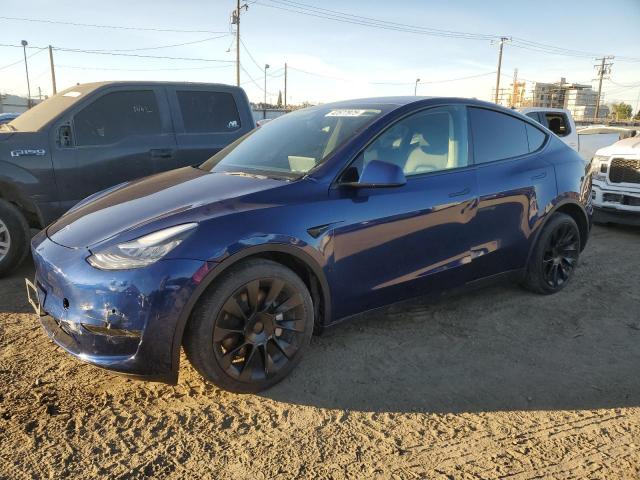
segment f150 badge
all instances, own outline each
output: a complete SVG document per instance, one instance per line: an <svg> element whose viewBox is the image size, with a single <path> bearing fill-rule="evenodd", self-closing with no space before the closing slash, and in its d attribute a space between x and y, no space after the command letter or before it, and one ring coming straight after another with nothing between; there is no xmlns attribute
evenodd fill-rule
<svg viewBox="0 0 640 480"><path fill-rule="evenodd" d="M19 149L17 150L12 150L10 153L12 157L29 156L43 156L47 153L45 149Z"/></svg>

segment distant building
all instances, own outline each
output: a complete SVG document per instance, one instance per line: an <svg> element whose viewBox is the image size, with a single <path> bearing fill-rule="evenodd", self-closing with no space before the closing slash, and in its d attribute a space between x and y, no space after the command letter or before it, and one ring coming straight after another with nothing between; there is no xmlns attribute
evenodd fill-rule
<svg viewBox="0 0 640 480"><path fill-rule="evenodd" d="M596 105L597 101L597 93L590 86L584 85L578 85L566 90L566 96L565 107L571 112L574 119L580 121L595 118ZM606 118L609 113L609 108L605 105L600 105L598 118Z"/></svg>
<svg viewBox="0 0 640 480"><path fill-rule="evenodd" d="M21 113L25 112L28 108L28 102L27 98L15 95L7 94L0 94L0 113L7 113L12 112ZM31 98L31 107L41 102L41 100Z"/></svg>
<svg viewBox="0 0 640 480"><path fill-rule="evenodd" d="M592 89L591 85L583 84L567 83L565 78L561 78L559 82L552 83L532 82L529 95L525 94L526 82L517 80L517 72L509 88L501 89L498 103L508 107L517 108L526 107L561 108L568 109L576 120L581 121L595 118L595 114L597 98L597 92ZM605 118L609 115L609 108L601 104L598 117Z"/></svg>

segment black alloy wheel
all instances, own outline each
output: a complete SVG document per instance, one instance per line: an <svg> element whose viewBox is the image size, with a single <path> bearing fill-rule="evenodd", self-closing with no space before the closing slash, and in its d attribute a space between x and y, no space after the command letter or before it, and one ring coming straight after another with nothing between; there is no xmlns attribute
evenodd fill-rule
<svg viewBox="0 0 640 480"><path fill-rule="evenodd" d="M577 267L581 250L581 237L576 221L569 215L562 213L554 213L545 224L538 238L530 256L523 285L530 290L542 294L552 294L561 290L569 283Z"/></svg>
<svg viewBox="0 0 640 480"><path fill-rule="evenodd" d="M305 325L303 298L292 285L279 278L266 278L254 280L244 285L231 295L224 304L215 324L213 334L214 352L219 363L229 376L244 381L263 380L273 376L285 366L293 358L304 343Z"/></svg>
<svg viewBox="0 0 640 480"><path fill-rule="evenodd" d="M211 284L199 301L187 325L183 341L187 356L195 368L207 379L226 390L242 393L255 392L268 388L281 380L297 365L312 336L314 324L314 310L311 296L304 282L291 270L281 264L266 259L251 259L232 267Z"/></svg>
<svg viewBox="0 0 640 480"><path fill-rule="evenodd" d="M573 228L571 224L562 224L556 228L550 236L543 257L543 269L545 282L551 287L555 289L559 288L569 280L578 261L580 241L578 232Z"/></svg>

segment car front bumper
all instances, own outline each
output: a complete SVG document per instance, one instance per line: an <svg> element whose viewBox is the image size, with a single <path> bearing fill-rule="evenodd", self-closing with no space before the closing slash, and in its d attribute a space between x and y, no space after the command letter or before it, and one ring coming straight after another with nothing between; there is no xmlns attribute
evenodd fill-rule
<svg viewBox="0 0 640 480"><path fill-rule="evenodd" d="M92 267L86 262L89 252L85 249L73 249L58 245L41 233L32 240L32 251L36 269L33 289L29 294L40 317L41 323L49 337L65 351L83 361L121 373L146 379L174 383L177 379L177 366L174 356L176 327L197 286L199 275L206 263L198 260L178 259L161 260L145 268L119 271L103 271Z"/></svg>
<svg viewBox="0 0 640 480"><path fill-rule="evenodd" d="M619 223L631 225L640 225L640 190L634 188L612 187L601 182L594 181L592 188L592 201L594 208L594 221L600 223Z"/></svg>

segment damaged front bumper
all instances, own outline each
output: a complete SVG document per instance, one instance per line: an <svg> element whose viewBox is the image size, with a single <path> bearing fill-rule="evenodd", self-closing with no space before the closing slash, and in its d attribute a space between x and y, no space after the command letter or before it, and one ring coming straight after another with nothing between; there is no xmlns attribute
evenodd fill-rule
<svg viewBox="0 0 640 480"><path fill-rule="evenodd" d="M93 268L86 261L90 251L83 249L73 249L56 244L41 233L33 239L32 249L36 270L34 282L27 282L28 295L47 334L60 347L80 360L121 373L146 379L174 383L177 379L174 338L177 324L197 285L193 278L204 262L196 260L161 260L145 268L119 271L104 271Z"/></svg>

